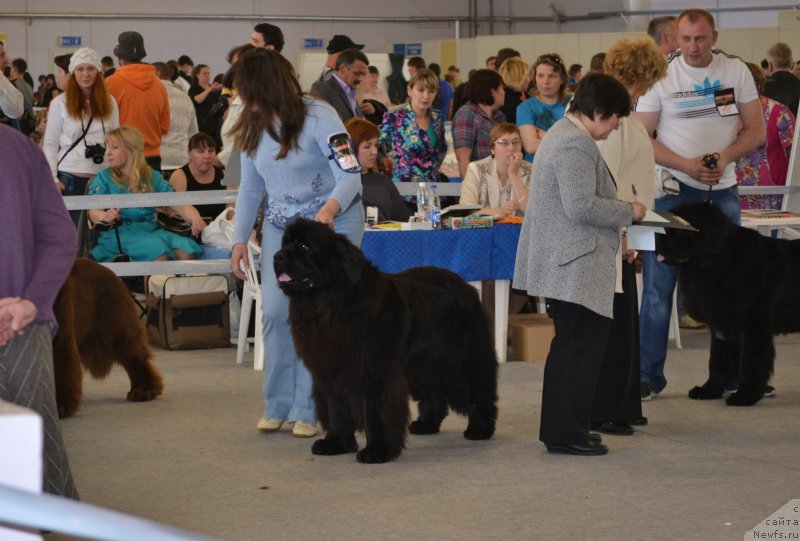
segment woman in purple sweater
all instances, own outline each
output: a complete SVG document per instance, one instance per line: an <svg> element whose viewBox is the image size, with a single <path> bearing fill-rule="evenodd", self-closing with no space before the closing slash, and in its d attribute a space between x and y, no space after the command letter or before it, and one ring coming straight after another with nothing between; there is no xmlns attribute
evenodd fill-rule
<svg viewBox="0 0 800 541"><path fill-rule="evenodd" d="M70 498L78 498L61 436L56 407L53 369L52 338L58 329L52 308L57 295L68 275L75 258L77 235L62 198L54 183L50 168L41 150L30 140L17 131L0 125L0 228L4 233L0 248L0 399L32 409L42 416L44 427L44 490L50 493Z"/></svg>

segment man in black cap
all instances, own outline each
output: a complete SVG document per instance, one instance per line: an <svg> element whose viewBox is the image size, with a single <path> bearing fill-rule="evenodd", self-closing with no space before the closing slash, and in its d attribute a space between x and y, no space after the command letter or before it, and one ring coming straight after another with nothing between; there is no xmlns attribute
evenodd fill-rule
<svg viewBox="0 0 800 541"><path fill-rule="evenodd" d="M332 76L336 68L336 62L340 54L344 51L350 49L356 49L360 51L364 48L364 44L355 44L350 37L346 35L334 35L327 45L328 56L323 70L318 80L319 82L326 81Z"/></svg>
<svg viewBox="0 0 800 541"><path fill-rule="evenodd" d="M137 128L143 135L145 144L144 153L148 165L157 171L161 169L160 149L162 136L168 132L170 124L170 116L167 92L157 75L154 67L141 61L146 55L142 35L134 31L120 33L114 52L119 61L119 67L114 75L107 80L108 91L114 96L118 104L120 125L129 125Z"/></svg>
<svg viewBox="0 0 800 541"><path fill-rule="evenodd" d="M250 38L250 43L257 48L263 48L280 53L284 45L284 37L280 28L274 25L267 23L262 23L255 26Z"/></svg>

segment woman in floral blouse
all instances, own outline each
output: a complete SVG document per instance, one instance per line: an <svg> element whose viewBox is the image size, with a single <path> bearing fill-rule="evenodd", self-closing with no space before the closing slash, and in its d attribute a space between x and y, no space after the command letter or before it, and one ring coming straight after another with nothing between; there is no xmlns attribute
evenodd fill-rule
<svg viewBox="0 0 800 541"><path fill-rule="evenodd" d="M390 144L393 152L394 169L392 178L393 182L436 182L439 178L439 169L447 149L444 127L444 117L440 111L431 108L439 87L438 77L429 69L420 69L412 76L408 84L409 103L395 110L386 113L380 127L380 144Z"/></svg>
<svg viewBox="0 0 800 541"><path fill-rule="evenodd" d="M737 183L742 186L782 186L786 184L789 160L794 134L795 119L790 109L784 105L762 95L766 77L756 64L747 63L754 78L762 106L767 132L765 143L737 161L736 165ZM741 209L768 209L781 210L783 195L768 194L766 195L756 195L740 196Z"/></svg>

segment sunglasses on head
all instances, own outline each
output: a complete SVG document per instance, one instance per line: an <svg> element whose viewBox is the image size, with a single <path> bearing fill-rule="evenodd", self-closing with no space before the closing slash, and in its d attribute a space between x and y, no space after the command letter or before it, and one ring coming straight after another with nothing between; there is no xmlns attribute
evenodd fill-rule
<svg viewBox="0 0 800 541"><path fill-rule="evenodd" d="M537 58L537 62L546 61L550 61L559 65L562 65L562 62L560 58L556 56L549 54L545 54Z"/></svg>

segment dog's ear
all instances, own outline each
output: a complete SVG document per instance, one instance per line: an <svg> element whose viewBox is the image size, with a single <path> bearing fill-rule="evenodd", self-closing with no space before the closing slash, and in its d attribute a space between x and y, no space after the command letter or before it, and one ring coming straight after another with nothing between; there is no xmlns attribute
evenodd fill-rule
<svg viewBox="0 0 800 541"><path fill-rule="evenodd" d="M364 264L363 255L350 244L351 243L342 237L337 243L337 247L341 260L342 267L349 282L354 285L358 283L361 278L362 271Z"/></svg>

